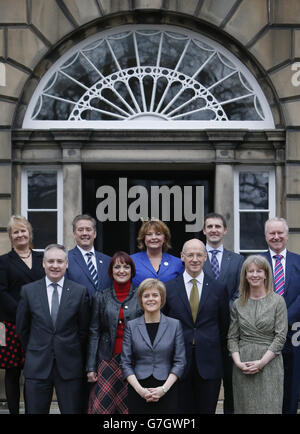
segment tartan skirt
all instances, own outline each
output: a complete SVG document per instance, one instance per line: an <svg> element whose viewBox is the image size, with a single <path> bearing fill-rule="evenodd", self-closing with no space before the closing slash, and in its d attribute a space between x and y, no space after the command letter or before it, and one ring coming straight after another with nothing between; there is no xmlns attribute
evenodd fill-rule
<svg viewBox="0 0 300 434"><path fill-rule="evenodd" d="M120 354L116 354L109 361L101 360L98 368L97 377L97 381L94 385L90 393L88 410L88 414L128 414L127 399L127 382L122 380L122 374L120 366Z"/></svg>

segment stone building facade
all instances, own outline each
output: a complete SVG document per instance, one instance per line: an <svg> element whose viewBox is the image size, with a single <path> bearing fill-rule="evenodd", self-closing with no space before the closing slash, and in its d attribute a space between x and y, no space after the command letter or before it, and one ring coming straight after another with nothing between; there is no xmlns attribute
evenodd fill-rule
<svg viewBox="0 0 300 434"><path fill-rule="evenodd" d="M77 214L85 210L97 215L99 188L107 183L117 194L115 200L120 204L120 182L127 181L133 198L150 190L152 185L166 185L184 194L186 185L204 186L204 211L222 212L228 220L229 233L226 239L227 247L245 253L264 250L263 237L263 223L268 217L276 215L286 217L290 227L289 248L300 254L300 152L298 144L300 137L300 5L298 0L9 0L0 0L0 252L5 253L11 247L5 229L11 213L22 213L32 220L39 248L43 248L50 236L68 247L73 246L71 220ZM170 88L173 92L168 102L176 101L176 92L182 96L185 88L190 92L195 75L190 71L199 53L209 62L208 53L213 53L219 62L200 76L209 83L205 89L193 82L193 95L201 95L185 119L177 106L168 114L167 103L151 111L147 102L147 93L165 73L169 82L160 95L164 97ZM110 48L111 62L121 67L117 77L97 71L107 94L98 92L98 105L91 114L92 96L97 94L93 84L86 85L87 73L72 77L73 84L87 90L80 99L73 88L56 77L70 78L72 64L76 74L82 66L75 60L83 53L92 74L99 67L88 56L103 39ZM133 35L136 52L139 39L158 34L169 40L169 51L157 43L161 65L142 66L143 59L149 55L146 48L140 48L139 59L134 63L129 52L120 48L128 34ZM121 83L131 92L125 74L133 74L144 96L141 103L129 101L123 92L117 97L123 102L117 107L111 96ZM112 222L124 224L130 213L122 219L115 218L113 205L110 227L103 217L98 229L103 236L97 246L107 251L116 228ZM124 229L130 233L129 239L120 237L124 249L133 250L140 204L136 204L131 220ZM195 59L185 59L185 76L181 78L179 71L191 40L199 47ZM241 111L234 107L234 101L247 98L246 88L249 92L252 106L241 103ZM67 92L80 114L75 111L67 119ZM182 48L176 67L171 67L172 57L182 42ZM216 89L233 74L241 81L228 82L217 94ZM113 122L125 118L126 106L131 116L128 122ZM225 105L220 101L231 89L232 95ZM175 254L184 238L175 239ZM201 235L198 227L186 236ZM200 115L209 104L211 114ZM47 110L47 97L54 108ZM120 65L127 55L129 64ZM169 123L172 112L176 121ZM170 65L163 68L166 57ZM109 119L108 108L114 108ZM103 215L109 211L102 206ZM193 207L198 207L194 196Z"/></svg>

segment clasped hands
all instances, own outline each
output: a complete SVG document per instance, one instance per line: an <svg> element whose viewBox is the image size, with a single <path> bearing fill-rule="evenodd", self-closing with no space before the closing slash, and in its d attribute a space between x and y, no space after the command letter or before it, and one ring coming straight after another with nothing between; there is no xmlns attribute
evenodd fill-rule
<svg viewBox="0 0 300 434"><path fill-rule="evenodd" d="M140 396L146 400L146 402L157 402L164 394L162 387L157 387L155 388L141 388L140 395Z"/></svg>
<svg viewBox="0 0 300 434"><path fill-rule="evenodd" d="M238 368L245 374L254 374L258 373L261 369L261 360L254 360L256 361L239 362L237 365Z"/></svg>

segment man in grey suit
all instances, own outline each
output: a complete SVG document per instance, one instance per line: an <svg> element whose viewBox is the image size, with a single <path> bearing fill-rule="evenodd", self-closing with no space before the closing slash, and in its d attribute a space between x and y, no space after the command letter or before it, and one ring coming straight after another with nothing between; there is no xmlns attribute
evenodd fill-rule
<svg viewBox="0 0 300 434"><path fill-rule="evenodd" d="M208 254L208 258L204 265L203 269L205 273L219 282L226 285L228 293L230 308L235 299L238 297L238 291L240 280L241 269L244 260L243 256L228 250L223 247L223 240L227 232L227 224L225 219L221 214L211 213L205 216L204 221L203 233L206 235L206 249ZM232 360L228 353L225 358L224 365L224 375L223 379L224 395L224 401L223 410L225 414L232 414L234 411L232 385Z"/></svg>
<svg viewBox="0 0 300 434"><path fill-rule="evenodd" d="M16 329L26 354L24 369L26 404L28 414L44 414L49 412L54 386L56 391L59 406L61 413L80 413L82 406L82 379L84 372L84 357L89 321L89 296L86 288L64 277L68 263L66 251L62 245L52 244L45 248L43 261L46 277L35 282L23 286L17 312Z"/></svg>

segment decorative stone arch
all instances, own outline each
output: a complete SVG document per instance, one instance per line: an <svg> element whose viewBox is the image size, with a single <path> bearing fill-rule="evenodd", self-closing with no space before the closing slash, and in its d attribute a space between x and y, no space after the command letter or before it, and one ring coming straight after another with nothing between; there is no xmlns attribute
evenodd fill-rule
<svg viewBox="0 0 300 434"><path fill-rule="evenodd" d="M233 55L256 80L267 100L274 120L275 128L283 128L285 124L279 99L273 84L265 70L249 50L236 39L222 29L218 28L213 24L206 22L200 18L178 12L170 11L140 10L142 11L127 12L117 13L113 15L99 18L96 22L88 23L81 27L76 31L66 36L49 50L47 55L43 57L35 68L25 84L15 112L13 124L13 128L22 128L25 114L29 103L36 88L49 69L71 49L78 44L83 43L88 37L92 39L98 33L109 31L117 27L124 25L129 27L144 24L147 26L152 25L156 26L161 25L173 26L197 33L208 40L216 41L216 45L220 44Z"/></svg>

